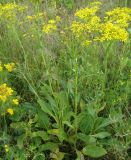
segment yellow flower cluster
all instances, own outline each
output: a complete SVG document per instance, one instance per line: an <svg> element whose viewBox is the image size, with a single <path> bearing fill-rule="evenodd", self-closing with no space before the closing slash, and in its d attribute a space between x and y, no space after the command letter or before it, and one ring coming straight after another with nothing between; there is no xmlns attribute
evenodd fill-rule
<svg viewBox="0 0 131 160"><path fill-rule="evenodd" d="M78 20L73 21L72 26L71 24L71 29L76 38L77 38L81 41L83 45L88 45L92 42L92 38L96 38L95 37L98 33L100 29L101 21L100 17L96 15L97 11L99 10L99 6L97 5L94 6L93 3L90 8L81 9L75 13L75 16L78 17Z"/></svg>
<svg viewBox="0 0 131 160"><path fill-rule="evenodd" d="M27 10L27 6L24 6L18 5L14 3L10 3L2 4L0 2L0 19L3 19L5 21L6 19L8 23L8 21L11 22L15 22L17 18L16 17L17 12L23 12L26 8Z"/></svg>
<svg viewBox="0 0 131 160"><path fill-rule="evenodd" d="M19 104L19 100L16 98L12 100L13 103L18 106Z"/></svg>
<svg viewBox="0 0 131 160"><path fill-rule="evenodd" d="M104 42L102 41L116 40L125 42L128 40L129 34L127 30L128 25L129 27L129 23L131 20L131 9L127 8L117 8L111 11L104 13L107 15L103 18L101 18L101 17L97 15L97 12L100 8L101 3L99 2L95 2L90 4L90 7L78 10L75 14L76 20L73 21L71 27L72 32L77 39L78 40L84 45L88 45L95 41Z"/></svg>
<svg viewBox="0 0 131 160"><path fill-rule="evenodd" d="M95 33L99 31L100 27L100 17L96 16L94 16L91 18L85 23L83 23L75 21L72 23L71 29L72 31L75 35L75 36L81 38L79 37L83 37L84 34L88 35L89 40L92 36L92 33Z"/></svg>
<svg viewBox="0 0 131 160"><path fill-rule="evenodd" d="M100 41L111 40L119 40L125 42L128 38L128 31L127 33L126 29L119 27L121 26L115 25L112 23L108 22L104 24L103 24L101 28L102 33L101 38L99 38Z"/></svg>
<svg viewBox="0 0 131 160"><path fill-rule="evenodd" d="M3 75L2 78L2 79L0 79L1 83L3 84L0 84L0 104L2 104L0 108L0 113L1 111L4 116L5 112L10 113L8 114L12 115L14 114L14 110L13 108L14 106L18 106L19 105L19 101L18 98L15 98L14 93L15 93L14 90L5 83L4 83L1 81L5 81L3 80L8 78L7 77L8 74L7 73L5 74L1 74ZM6 71L2 68L6 67L5 68L8 72L12 72L15 68L15 63L11 63L3 64L3 66L1 62L0 64L0 71L4 71L2 72ZM4 77L5 75L6 77ZM9 107L10 106L12 107Z"/></svg>
<svg viewBox="0 0 131 160"><path fill-rule="evenodd" d="M114 10L107 12L106 13L105 21L107 21L111 23L115 24L121 27L125 27L124 28L129 26L129 22L131 21L131 8L125 8L127 7L123 8L118 8L120 7L114 9Z"/></svg>
<svg viewBox="0 0 131 160"><path fill-rule="evenodd" d="M9 88L5 82L4 84L0 85L0 100L4 102L6 101L8 97L10 97L13 93L13 91L10 87Z"/></svg>
<svg viewBox="0 0 131 160"><path fill-rule="evenodd" d="M91 19L89 18L95 15L99 8L98 6L94 6L96 7L87 8L89 7L82 9L78 10L75 14L75 16L83 20Z"/></svg>
<svg viewBox="0 0 131 160"><path fill-rule="evenodd" d="M54 24L52 23L48 23L48 24L43 26L43 32L46 33L50 33L57 30L57 27L55 23Z"/></svg>
<svg viewBox="0 0 131 160"><path fill-rule="evenodd" d="M84 31L84 24L81 23L76 21L73 21L71 28L72 31L74 35L78 38L82 36Z"/></svg>
<svg viewBox="0 0 131 160"><path fill-rule="evenodd" d="M13 63L9 63L2 65L2 63L0 63L0 72L2 72L4 67L5 67L5 69L9 72L11 72L15 70L15 63L11 62Z"/></svg>
<svg viewBox="0 0 131 160"><path fill-rule="evenodd" d="M44 14L45 13L38 13L35 15L28 15L26 18L27 20L31 22L31 21L35 20L39 20L39 19L43 18Z"/></svg>
<svg viewBox="0 0 131 160"><path fill-rule="evenodd" d="M13 92L14 92L12 88L8 87L6 83L5 83L1 85L0 86L0 102L4 102L4 103L8 101L6 100L10 97L11 97L12 101L12 105L13 103L16 107L17 106L19 105L19 101L18 98L14 98L13 100L11 96L13 96ZM7 114L8 113L11 115L15 114L14 113L14 109L12 108L7 108L6 112L7 110ZM10 103L10 100L9 101Z"/></svg>
<svg viewBox="0 0 131 160"><path fill-rule="evenodd" d="M48 21L48 23L43 25L43 27L42 31L47 34L53 33L52 32L57 30L57 23L61 21L61 18L58 16L56 16L56 19L52 19Z"/></svg>
<svg viewBox="0 0 131 160"><path fill-rule="evenodd" d="M4 65L8 72L12 72L15 68L15 63L6 63L8 64L4 64Z"/></svg>
<svg viewBox="0 0 131 160"><path fill-rule="evenodd" d="M11 115L15 114L14 113L14 109L12 108L8 108L7 110L7 114L8 113ZM19 105L19 100L16 98L12 100L13 104L17 106Z"/></svg>
<svg viewBox="0 0 131 160"><path fill-rule="evenodd" d="M11 116L12 115L14 114L14 110L12 108L8 108L7 110L7 114L8 112Z"/></svg>

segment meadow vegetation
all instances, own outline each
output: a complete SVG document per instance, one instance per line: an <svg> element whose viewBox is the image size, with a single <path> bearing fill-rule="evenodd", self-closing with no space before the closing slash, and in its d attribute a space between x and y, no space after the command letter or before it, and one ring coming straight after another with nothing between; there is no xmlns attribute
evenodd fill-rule
<svg viewBox="0 0 131 160"><path fill-rule="evenodd" d="M103 0L99 1L85 0L0 0L0 160L92 160L96 159L103 160L131 160L131 58L131 24L131 0Z"/></svg>

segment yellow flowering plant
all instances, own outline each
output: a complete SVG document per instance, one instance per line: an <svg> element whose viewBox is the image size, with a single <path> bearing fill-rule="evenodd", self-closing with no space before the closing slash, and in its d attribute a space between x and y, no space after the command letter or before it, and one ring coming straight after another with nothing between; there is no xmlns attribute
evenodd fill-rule
<svg viewBox="0 0 131 160"><path fill-rule="evenodd" d="M4 66L8 72L13 72L11 71L15 70L15 63L6 63L8 64L4 64Z"/></svg>
<svg viewBox="0 0 131 160"><path fill-rule="evenodd" d="M3 0L0 4L0 100L0 143L0 159L14 160L43 159L69 160L80 159L101 158L108 159L128 159L127 153L130 148L130 135L131 131L129 107L130 107L130 84L131 80L130 71L130 46L129 33L131 17L131 9L124 7L123 8L103 7L100 1L89 3L89 1L72 0L29 0L25 1L21 0ZM65 5L68 1L73 4L72 10L66 10ZM48 5L52 2L58 2L60 6ZM16 91L21 95L21 103ZM19 68L15 65L14 60L18 63ZM112 153L117 153L112 157ZM10 1L14 3L5 3ZM79 8L83 6L87 6L84 8Z"/></svg>
<svg viewBox="0 0 131 160"><path fill-rule="evenodd" d="M16 94L14 90L6 83L8 83L8 74L9 76L10 72L13 72L15 68L15 63L11 63L3 64L1 62L0 66L1 70L0 71L0 102L1 106L0 109L0 113L3 115L7 114L7 113L12 116L15 112L16 108L14 107L19 105L19 101L17 97L15 96ZM7 82L5 82L6 80Z"/></svg>
<svg viewBox="0 0 131 160"><path fill-rule="evenodd" d="M53 19L47 20L49 21L45 24L43 24L43 28L42 29L43 33L48 34L50 34L56 31L57 31L59 22L61 21L61 18L58 16L55 17L57 18Z"/></svg>
<svg viewBox="0 0 131 160"><path fill-rule="evenodd" d="M128 40L129 36L128 30L129 24L131 21L131 9L129 8L117 8L110 11L105 12L105 17L103 18L102 19L100 15L98 15L98 10L99 12L101 3L100 2L98 3L91 3L88 7L78 10L75 14L76 20L73 21L71 27L71 29L74 35L78 41L87 46L92 43L98 41L96 42L113 41L118 41L125 42Z"/></svg>
<svg viewBox="0 0 131 160"><path fill-rule="evenodd" d="M16 92L15 91L11 86L9 79L10 76L15 72L16 68L16 64L12 62L10 63L4 63L0 62L0 118L1 120L0 125L5 126L2 129L4 134L7 136L7 129L9 128L6 128L9 123L15 119L17 119L18 111L19 113L19 108L17 108L19 105L19 97L18 97ZM6 141L4 138L3 141L3 148L2 146L5 156L7 156L10 160L10 154L12 150L12 148L9 144L9 141L7 137Z"/></svg>
<svg viewBox="0 0 131 160"><path fill-rule="evenodd" d="M0 3L0 21L3 21L7 23L8 24L12 23L12 24L16 22L17 20L17 13L21 12L19 13L21 13L27 9L27 6L24 6L18 5L14 3L8 3L4 4Z"/></svg>
<svg viewBox="0 0 131 160"><path fill-rule="evenodd" d="M26 16L26 20L30 22L34 21L38 21L44 18L45 14L46 13L39 12L39 13L32 15L28 15Z"/></svg>

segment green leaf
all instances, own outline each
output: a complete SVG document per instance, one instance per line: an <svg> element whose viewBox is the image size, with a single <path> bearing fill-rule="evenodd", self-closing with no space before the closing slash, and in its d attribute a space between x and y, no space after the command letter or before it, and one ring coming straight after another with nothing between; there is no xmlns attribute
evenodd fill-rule
<svg viewBox="0 0 131 160"><path fill-rule="evenodd" d="M44 113L40 108L36 110L39 112L37 112L38 116L37 114L38 126L39 126L45 129L49 129L50 123L50 119L49 118L47 113L46 115L45 111Z"/></svg>
<svg viewBox="0 0 131 160"><path fill-rule="evenodd" d="M27 123L25 122L14 122L16 123L11 123L10 127L16 130L20 130L18 129L22 130L26 130L27 126Z"/></svg>
<svg viewBox="0 0 131 160"><path fill-rule="evenodd" d="M92 135L87 135L82 133L78 133L77 136L77 138L86 143L87 144L91 143L95 143L96 141L95 137L91 136Z"/></svg>
<svg viewBox="0 0 131 160"><path fill-rule="evenodd" d="M43 111L55 119L55 117L51 109L51 106L43 100L42 99L38 99L38 101L37 101Z"/></svg>
<svg viewBox="0 0 131 160"><path fill-rule="evenodd" d="M102 139L108 137L112 135L108 132L101 132L99 133L98 133L92 136L94 136L94 137Z"/></svg>
<svg viewBox="0 0 131 160"><path fill-rule="evenodd" d="M44 141L49 140L49 138L48 134L44 131L38 131L36 132L32 132L31 136L32 138L37 137L41 137Z"/></svg>
<svg viewBox="0 0 131 160"><path fill-rule="evenodd" d="M68 121L63 121L63 125L64 124L71 128L72 129L76 128Z"/></svg>
<svg viewBox="0 0 131 160"><path fill-rule="evenodd" d="M22 149L24 146L24 140L26 137L26 135L24 134L22 135L17 138L17 146L20 148L18 149Z"/></svg>
<svg viewBox="0 0 131 160"><path fill-rule="evenodd" d="M112 119L108 118L98 117L96 120L94 127L94 131L98 131L102 129L103 129L109 125L114 123L114 121Z"/></svg>
<svg viewBox="0 0 131 160"><path fill-rule="evenodd" d="M62 143L63 140L67 140L67 136L64 130L62 129L52 129L47 131L49 132L47 133L54 135L56 135Z"/></svg>
<svg viewBox="0 0 131 160"><path fill-rule="evenodd" d="M86 113L81 116L81 120L79 125L81 132L86 133L84 134L89 134L91 131L94 125L94 120L92 116L90 114Z"/></svg>
<svg viewBox="0 0 131 160"><path fill-rule="evenodd" d="M86 111L87 109L87 113L93 117L94 119L97 118L96 112L96 108L95 110L92 105L88 105L90 106L87 106Z"/></svg>
<svg viewBox="0 0 131 160"><path fill-rule="evenodd" d="M52 112L49 106L44 100L40 99L37 100L39 101L37 101L41 108L44 112L50 115L52 115Z"/></svg>
<svg viewBox="0 0 131 160"><path fill-rule="evenodd" d="M52 142L48 142L44 144L39 147L39 150L40 152L49 150L50 151L54 151L58 148L58 144Z"/></svg>
<svg viewBox="0 0 131 160"><path fill-rule="evenodd" d="M69 120L71 116L71 114L70 110L71 112L68 98L68 94L66 92L62 91L60 93L55 96L58 98L56 98L58 102L58 107L59 105L58 109L59 108L58 114L59 116L62 120L62 122L65 121L69 121Z"/></svg>
<svg viewBox="0 0 131 160"><path fill-rule="evenodd" d="M107 152L103 147L101 147L93 145L89 145L84 148L83 149L83 154L93 158L98 158L103 156L108 153Z"/></svg>

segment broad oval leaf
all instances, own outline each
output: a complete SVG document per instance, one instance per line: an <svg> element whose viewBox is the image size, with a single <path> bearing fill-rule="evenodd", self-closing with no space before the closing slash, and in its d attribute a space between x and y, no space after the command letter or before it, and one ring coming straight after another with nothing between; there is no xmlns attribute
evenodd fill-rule
<svg viewBox="0 0 131 160"><path fill-rule="evenodd" d="M40 137L45 141L49 140L49 135L44 131L35 131L37 132L32 132L31 136L32 138L39 137Z"/></svg>
<svg viewBox="0 0 131 160"><path fill-rule="evenodd" d="M94 125L94 121L93 117L89 114L85 113L87 114L83 114L81 117L81 120L79 125L80 127L81 132L87 134L89 134L91 131Z"/></svg>
<svg viewBox="0 0 131 160"><path fill-rule="evenodd" d="M58 144L56 143L50 142L46 142L48 143L42 144L39 148L39 152L46 151L50 150L48 151L54 151L58 148Z"/></svg>
<svg viewBox="0 0 131 160"><path fill-rule="evenodd" d="M104 139L102 138L110 137L112 135L108 132L100 132L94 135L93 136L97 138Z"/></svg>
<svg viewBox="0 0 131 160"><path fill-rule="evenodd" d="M87 144L95 143L96 142L96 138L91 135L87 135L82 133L78 133L77 135L77 139L79 139Z"/></svg>
<svg viewBox="0 0 131 160"><path fill-rule="evenodd" d="M101 147L93 145L88 145L84 148L83 149L83 154L93 158L98 158L103 156L108 153L107 152L103 147Z"/></svg>

